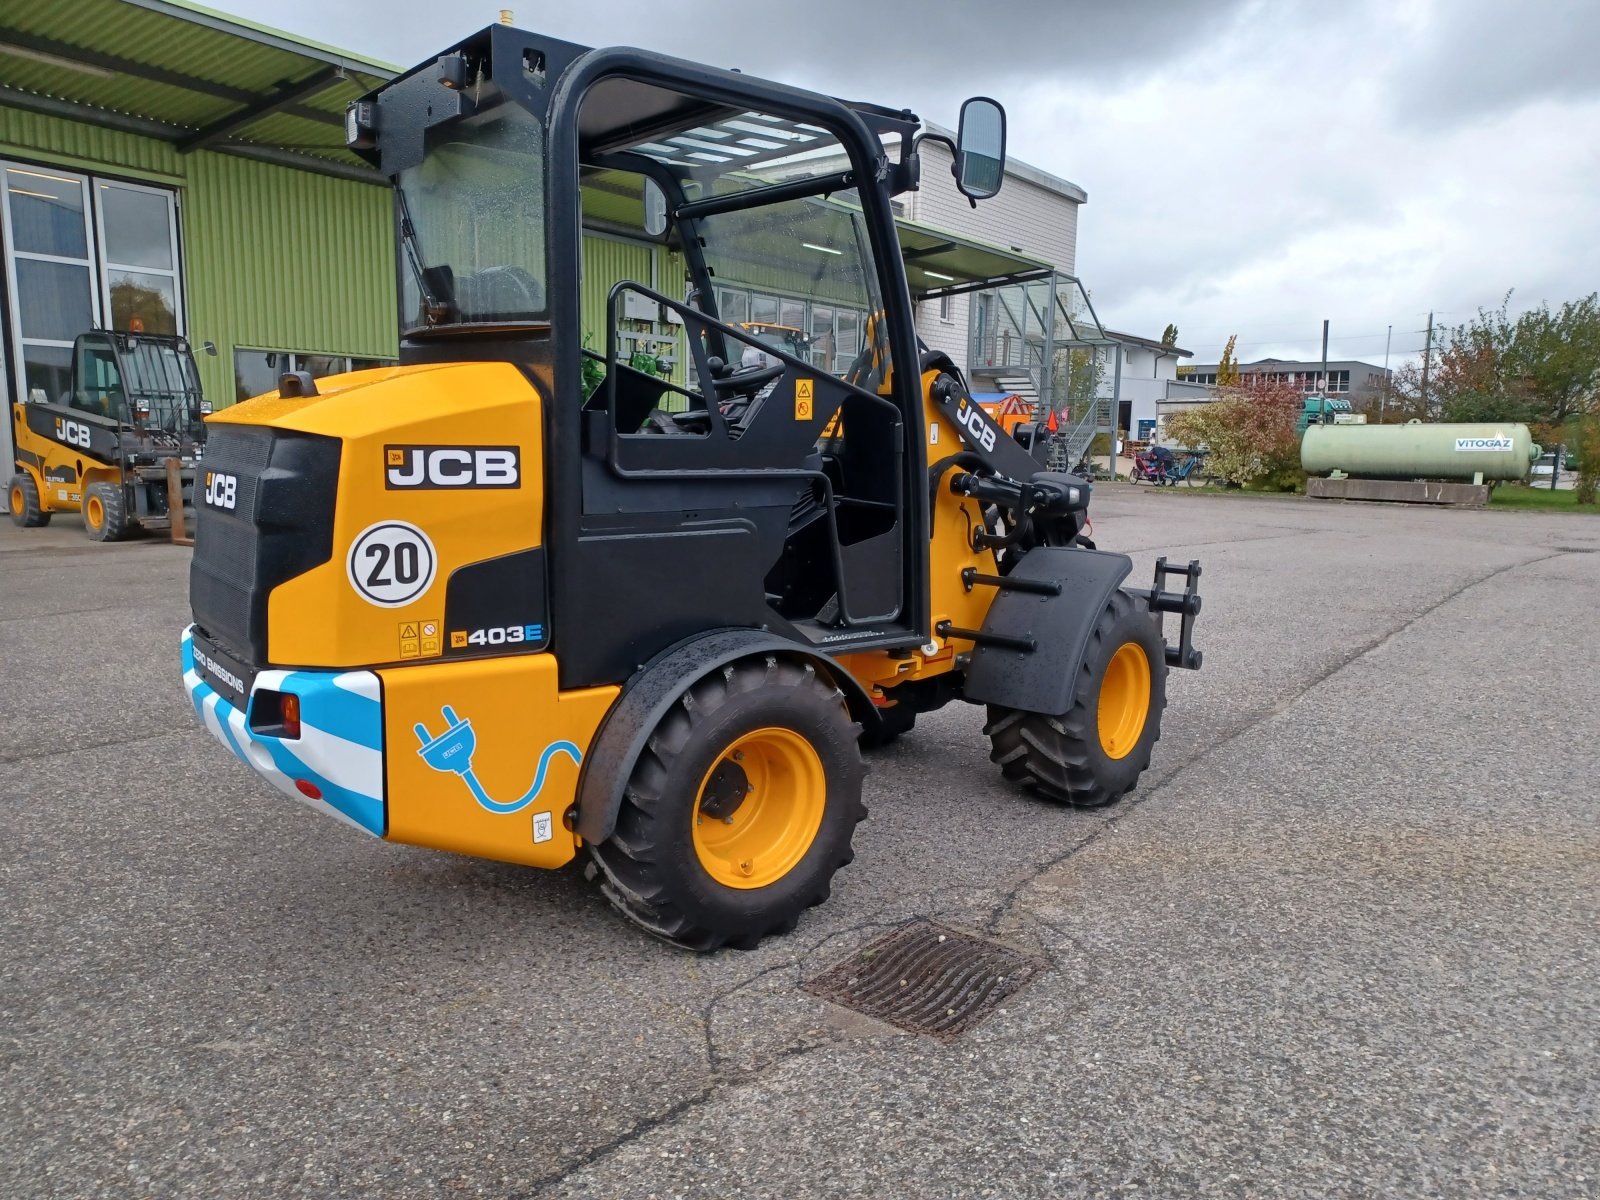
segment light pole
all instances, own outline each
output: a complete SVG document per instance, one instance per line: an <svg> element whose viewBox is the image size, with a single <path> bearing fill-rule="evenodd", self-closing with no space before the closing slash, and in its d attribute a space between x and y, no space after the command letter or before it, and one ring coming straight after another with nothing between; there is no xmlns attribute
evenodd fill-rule
<svg viewBox="0 0 1600 1200"><path fill-rule="evenodd" d="M1379 424L1383 424L1387 398L1390 386L1390 375L1389 371L1390 353L1392 338L1392 324L1389 324L1386 336L1386 344L1384 364L1384 373L1383 390L1380 396L1380 417Z"/></svg>
<svg viewBox="0 0 1600 1200"><path fill-rule="evenodd" d="M1328 346L1330 321L1326 318L1323 323L1322 346L1322 359L1320 389L1319 424L1323 425L1327 423L1328 358Z"/></svg>

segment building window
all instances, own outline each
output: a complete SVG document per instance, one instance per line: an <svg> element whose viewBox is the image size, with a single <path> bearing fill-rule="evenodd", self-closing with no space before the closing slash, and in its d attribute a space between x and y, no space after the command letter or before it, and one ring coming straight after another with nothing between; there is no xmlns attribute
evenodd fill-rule
<svg viewBox="0 0 1600 1200"><path fill-rule="evenodd" d="M148 187L100 181L96 186L96 212L103 258L103 311L109 312L111 329L174 335L180 331L176 214L171 194Z"/></svg>
<svg viewBox="0 0 1600 1200"><path fill-rule="evenodd" d="M280 376L286 373L303 370L317 378L392 365L391 360L298 352L237 349L234 356L235 378L235 399L241 401L278 390Z"/></svg>
<svg viewBox="0 0 1600 1200"><path fill-rule="evenodd" d="M834 334L834 309L828 306L812 305L809 335L810 343L809 349L812 365L825 372L832 372L835 341Z"/></svg>
<svg viewBox="0 0 1600 1200"><path fill-rule="evenodd" d="M176 204L171 191L104 180L74 171L6 162L0 168L0 242L5 248L5 277L10 300L9 322L16 354L14 383L23 399L57 402L70 390L72 341L79 335L98 328L161 333L183 333Z"/></svg>
<svg viewBox="0 0 1600 1200"><path fill-rule="evenodd" d="M938 310L939 319L944 322L951 323L953 319L951 308L951 296L948 294L941 294L938 298L939 305Z"/></svg>
<svg viewBox="0 0 1600 1200"><path fill-rule="evenodd" d="M1330 371L1329 376L1329 383L1328 390L1335 393L1348 393L1350 389L1350 373L1347 369L1339 371Z"/></svg>
<svg viewBox="0 0 1600 1200"><path fill-rule="evenodd" d="M864 313L802 298L747 291L734 285L717 288L716 299L720 319L732 325L747 327L759 340L806 360L819 369L839 376L849 370L857 353ZM689 375L693 386L694 364L689 362Z"/></svg>
<svg viewBox="0 0 1600 1200"><path fill-rule="evenodd" d="M860 351L860 323L858 314L853 311L841 311L837 314L836 363L836 374L841 366L846 370Z"/></svg>
<svg viewBox="0 0 1600 1200"><path fill-rule="evenodd" d="M749 310L750 298L748 293L728 288L719 288L716 293L718 310L721 320L731 324L742 324L750 319Z"/></svg>
<svg viewBox="0 0 1600 1200"><path fill-rule="evenodd" d="M761 295L753 295L751 299L750 316L750 321L757 324L770 325L778 324L779 304L777 297Z"/></svg>

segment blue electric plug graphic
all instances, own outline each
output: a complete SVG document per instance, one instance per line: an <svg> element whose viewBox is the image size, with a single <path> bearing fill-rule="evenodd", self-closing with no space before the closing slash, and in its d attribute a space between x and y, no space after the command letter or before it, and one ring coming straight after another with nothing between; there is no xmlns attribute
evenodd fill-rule
<svg viewBox="0 0 1600 1200"><path fill-rule="evenodd" d="M436 738L431 738L425 725L419 722L413 727L422 744L419 754L432 769L442 772L452 772L465 776L471 771L471 758L475 748L475 736L470 721L459 718L453 708L447 705L443 707L442 714L447 724L446 730Z"/></svg>
<svg viewBox="0 0 1600 1200"><path fill-rule="evenodd" d="M475 776L470 762L477 742L469 719L460 718L451 705L442 707L442 715L448 727L437 737L430 736L425 724L418 722L413 728L422 744L418 753L429 767L442 773L455 773L463 779L476 801L486 810L499 814L515 813L533 802L542 790L551 760L559 753L566 753L575 764L581 764L582 752L572 743L563 739L547 745L539 757L533 783L521 799L508 803L498 802L489 797Z"/></svg>

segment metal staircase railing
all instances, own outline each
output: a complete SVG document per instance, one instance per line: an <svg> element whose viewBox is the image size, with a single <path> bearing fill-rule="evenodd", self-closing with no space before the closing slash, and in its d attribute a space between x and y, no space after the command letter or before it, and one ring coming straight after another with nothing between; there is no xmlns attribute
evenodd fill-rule
<svg viewBox="0 0 1600 1200"><path fill-rule="evenodd" d="M981 373L1014 390L1020 389L1020 377L1025 375L1033 384L1035 413L1042 423L1052 409L1072 423L1050 438L1049 461L1053 469L1069 470L1085 457L1097 434L1115 429L1117 380L1103 378L1102 350L1118 344L1104 332L1082 283L1070 275L1052 275L1045 279L1021 280L986 290L974 301L968 360L972 373ZM1072 395L1083 390L1071 356L1087 350L1096 361L1092 396ZM1118 372L1121 364L1111 360Z"/></svg>
<svg viewBox="0 0 1600 1200"><path fill-rule="evenodd" d="M1086 456L1095 436L1110 426L1112 401L1109 397L1097 396L1076 423L1059 435L1053 442L1049 459L1049 469L1069 472Z"/></svg>
<svg viewBox="0 0 1600 1200"><path fill-rule="evenodd" d="M996 373L1005 370L1020 370L1036 377L1043 365L1043 335L1029 336L1005 303L1001 301L989 309L996 326L974 337L972 361L975 367L988 373Z"/></svg>

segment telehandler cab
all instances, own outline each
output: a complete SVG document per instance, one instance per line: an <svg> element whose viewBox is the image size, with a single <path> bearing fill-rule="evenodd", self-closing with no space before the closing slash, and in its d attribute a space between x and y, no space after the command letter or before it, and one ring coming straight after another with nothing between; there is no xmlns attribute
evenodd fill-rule
<svg viewBox="0 0 1600 1200"><path fill-rule="evenodd" d="M401 366L315 381L287 374L277 391L211 417L207 468L226 483L200 502L183 675L200 719L238 758L284 792L381 838L554 869L585 853L590 877L627 919L684 948L751 947L825 899L863 815L861 745L885 742L953 699L987 706L992 756L1004 774L1065 805L1104 806L1135 786L1159 733L1168 666L1199 667L1191 641L1199 567L1158 568L1154 588L1122 589L1131 560L1092 549L1083 537L1090 486L1044 469L973 402L954 362L919 348L890 198L919 184L918 119L632 48L594 50L495 25L351 106L346 139L395 183L403 323ZM721 290L743 282L846 311L799 357L720 312ZM1003 178L1004 114L992 100L964 104L955 172L969 198L992 196ZM636 278L585 276L584 234L622 235L683 266L685 299ZM664 376L632 369L628 328L644 313L677 332L681 353ZM604 314L604 352L585 350L585 312ZM1161 613L1182 615L1175 643L1163 640ZM753 345L771 365L741 365Z"/></svg>
<svg viewBox="0 0 1600 1200"><path fill-rule="evenodd" d="M79 335L73 343L70 391L52 401L41 393L11 406L16 461L8 489L8 509L15 524L25 527L46 526L55 513L82 510L87 536L96 541L118 541L134 528L165 526L171 518L169 461L176 460L185 505L191 502L196 465L203 450L206 412L193 355L187 340L174 335L98 330Z"/></svg>

